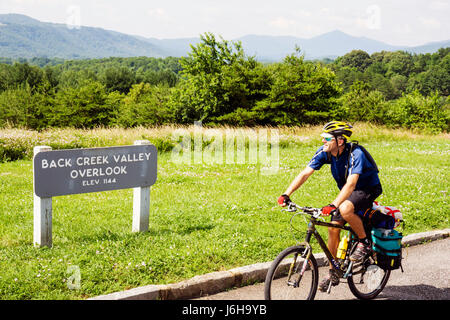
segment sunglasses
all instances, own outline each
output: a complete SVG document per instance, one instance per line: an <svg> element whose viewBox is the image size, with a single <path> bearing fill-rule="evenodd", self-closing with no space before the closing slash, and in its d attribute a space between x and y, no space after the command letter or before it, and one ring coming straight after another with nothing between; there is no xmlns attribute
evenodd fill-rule
<svg viewBox="0 0 450 320"><path fill-rule="evenodd" d="M326 142L329 142L333 140L334 138L334 136L330 135L328 135L324 134L320 136L324 139L325 139Z"/></svg>

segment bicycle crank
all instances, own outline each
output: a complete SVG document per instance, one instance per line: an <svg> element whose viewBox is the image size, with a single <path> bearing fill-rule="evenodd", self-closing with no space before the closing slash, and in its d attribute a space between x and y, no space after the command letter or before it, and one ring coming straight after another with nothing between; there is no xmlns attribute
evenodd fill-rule
<svg viewBox="0 0 450 320"><path fill-rule="evenodd" d="M327 293L328 294L330 294L332 285L332 281L331 280L328 286Z"/></svg>

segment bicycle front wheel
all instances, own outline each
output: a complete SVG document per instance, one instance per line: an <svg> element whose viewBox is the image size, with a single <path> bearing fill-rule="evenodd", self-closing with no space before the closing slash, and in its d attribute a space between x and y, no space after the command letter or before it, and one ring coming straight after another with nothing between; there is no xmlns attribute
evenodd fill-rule
<svg viewBox="0 0 450 320"><path fill-rule="evenodd" d="M274 261L268 271L265 282L265 300L313 300L317 291L318 281L318 268L316 260L311 252L308 259L305 259L309 252L304 246L294 246L286 249L279 254Z"/></svg>

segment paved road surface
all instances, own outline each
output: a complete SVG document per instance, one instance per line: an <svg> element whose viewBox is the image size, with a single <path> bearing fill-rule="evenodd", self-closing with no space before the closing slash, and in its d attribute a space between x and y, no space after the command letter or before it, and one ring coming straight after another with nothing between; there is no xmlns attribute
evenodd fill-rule
<svg viewBox="0 0 450 320"><path fill-rule="evenodd" d="M392 271L390 278L384 290L376 299L384 300L450 300L450 238L447 238L426 244L405 248L403 252L403 265L404 273L399 270ZM260 300L264 299L264 283L240 288L201 298L197 300ZM318 291L315 298L317 300L344 300L355 299L344 279L339 286L332 288L330 295ZM327 272L327 267L320 267L319 282Z"/></svg>

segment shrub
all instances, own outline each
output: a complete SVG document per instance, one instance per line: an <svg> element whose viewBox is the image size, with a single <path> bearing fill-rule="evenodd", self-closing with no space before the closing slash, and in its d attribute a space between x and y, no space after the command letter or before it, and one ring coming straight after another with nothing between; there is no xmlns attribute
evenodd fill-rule
<svg viewBox="0 0 450 320"><path fill-rule="evenodd" d="M170 104L175 116L174 120L178 123L190 123L200 120L209 125L224 124L254 124L255 117L253 117L252 110L256 103L267 96L266 91L270 89L271 79L266 68L253 57L246 56L240 42L217 41L213 34L207 33L201 36L201 43L197 44L187 58L182 58L181 63L183 68L182 79L170 99ZM244 118L240 119L241 114Z"/></svg>
<svg viewBox="0 0 450 320"><path fill-rule="evenodd" d="M139 84L135 84L130 91L123 99L119 105L119 107L115 109L115 114L113 124L123 127L147 126L160 125L165 123L169 123L173 120L173 116L168 107L168 101L172 90L167 86L155 86L145 83L141 83Z"/></svg>
<svg viewBox="0 0 450 320"><path fill-rule="evenodd" d="M343 119L354 122L357 121L367 121L380 124L384 123L385 101L384 95L377 90L373 91L370 90L370 86L360 81L353 83L349 92L340 97L339 102L341 108L337 114Z"/></svg>
<svg viewBox="0 0 450 320"><path fill-rule="evenodd" d="M449 98L445 99L439 96L437 92L434 94L427 97L422 96L417 90L412 93L404 95L399 99L389 102L386 109L386 117L385 121L387 125L394 127L398 126L408 128L429 131L435 133L444 131L449 132L449 126L450 117L449 110Z"/></svg>
<svg viewBox="0 0 450 320"><path fill-rule="evenodd" d="M336 107L336 99L341 92L340 88L336 82L334 73L329 69L317 63L305 62L303 55L300 54L298 47L296 53L286 57L283 62L274 66L272 72L273 83L268 92L268 97L258 103L254 110L258 112L258 116L261 124L280 125L292 125L317 124L322 123L330 117Z"/></svg>
<svg viewBox="0 0 450 320"><path fill-rule="evenodd" d="M111 105L108 105L108 97L105 86L98 82L94 81L86 81L78 88L66 88L57 92L56 96L56 100L50 122L51 126L64 127L87 128L93 128L97 126L106 126L110 124L111 119L114 109Z"/></svg>

